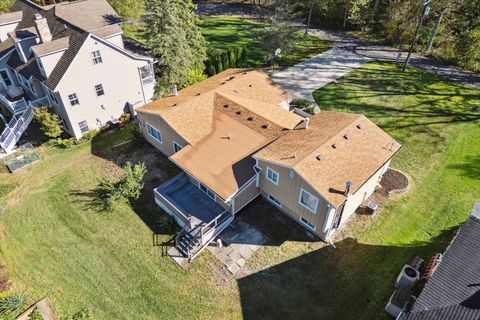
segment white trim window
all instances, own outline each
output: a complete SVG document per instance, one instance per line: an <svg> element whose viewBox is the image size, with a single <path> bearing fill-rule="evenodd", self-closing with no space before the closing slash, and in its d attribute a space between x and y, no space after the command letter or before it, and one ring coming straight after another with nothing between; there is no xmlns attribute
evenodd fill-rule
<svg viewBox="0 0 480 320"><path fill-rule="evenodd" d="M276 185L280 184L279 183L279 174L275 171L269 167L267 167L266 177L267 179L268 180Z"/></svg>
<svg viewBox="0 0 480 320"><path fill-rule="evenodd" d="M89 132L89 129L87 121L82 121L78 123L80 130L82 133L86 133Z"/></svg>
<svg viewBox="0 0 480 320"><path fill-rule="evenodd" d="M316 230L316 226L308 221L308 220L303 217L301 217L300 220L301 223L305 225L309 228L313 230L314 231Z"/></svg>
<svg viewBox="0 0 480 320"><path fill-rule="evenodd" d="M204 185L205 184L199 183L199 189L203 192L209 197L213 200L215 201L216 199L216 194Z"/></svg>
<svg viewBox="0 0 480 320"><path fill-rule="evenodd" d="M80 104L79 101L78 96L75 94L77 93L73 93L68 95L68 98L70 102L71 106L79 105Z"/></svg>
<svg viewBox="0 0 480 320"><path fill-rule="evenodd" d="M99 97L105 95L104 88L103 90L103 85L101 84L97 84L96 86L95 84L95 90L98 98Z"/></svg>
<svg viewBox="0 0 480 320"><path fill-rule="evenodd" d="M282 207L282 203L277 199L270 195L268 195L268 199L271 203L280 208Z"/></svg>
<svg viewBox="0 0 480 320"><path fill-rule="evenodd" d="M91 53L92 61L94 65L101 64L103 63L103 60L101 54L99 50L97 50L92 52Z"/></svg>
<svg viewBox="0 0 480 320"><path fill-rule="evenodd" d="M174 141L173 142L173 147L174 153L176 153L182 149L183 147L179 144Z"/></svg>
<svg viewBox="0 0 480 320"><path fill-rule="evenodd" d="M147 129L149 135L156 140L161 143L163 143L163 140L161 132L154 127L149 124L150 123L146 123Z"/></svg>
<svg viewBox="0 0 480 320"><path fill-rule="evenodd" d="M317 210L319 199L307 191L302 188L301 188L299 196L299 204L301 205L310 211L315 214Z"/></svg>
<svg viewBox="0 0 480 320"><path fill-rule="evenodd" d="M143 85L147 85L155 83L155 78L153 69L151 65L150 64L139 68L140 75L142 82Z"/></svg>

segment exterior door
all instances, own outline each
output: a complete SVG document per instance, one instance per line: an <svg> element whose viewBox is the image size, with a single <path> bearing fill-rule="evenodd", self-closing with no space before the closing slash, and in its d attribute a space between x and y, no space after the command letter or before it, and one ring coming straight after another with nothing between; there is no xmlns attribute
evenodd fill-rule
<svg viewBox="0 0 480 320"><path fill-rule="evenodd" d="M13 83L11 79L9 74L6 69L2 69L4 70L0 70L0 76L3 83L7 88L13 85Z"/></svg>

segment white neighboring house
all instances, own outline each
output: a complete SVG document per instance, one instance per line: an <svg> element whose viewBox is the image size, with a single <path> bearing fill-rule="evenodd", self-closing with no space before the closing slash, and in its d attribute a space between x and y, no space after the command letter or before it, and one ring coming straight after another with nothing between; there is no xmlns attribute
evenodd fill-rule
<svg viewBox="0 0 480 320"><path fill-rule="evenodd" d="M76 138L80 138L86 133L120 117L122 113L141 106L153 100L155 81L153 70L154 59L148 56L146 47L139 43L123 35L119 17L106 0L82 0L46 6L40 6L28 0L16 0L11 12L0 16L0 87L1 117L3 133L0 132L0 147L9 152L19 140L32 118L31 108L42 105L49 105L63 121L66 131Z"/></svg>

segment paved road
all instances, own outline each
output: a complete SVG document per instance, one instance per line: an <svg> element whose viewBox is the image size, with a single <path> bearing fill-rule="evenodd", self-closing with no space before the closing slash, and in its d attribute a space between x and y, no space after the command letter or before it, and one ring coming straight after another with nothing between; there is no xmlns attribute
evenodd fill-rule
<svg viewBox="0 0 480 320"><path fill-rule="evenodd" d="M406 58L407 53L398 49L387 46L380 45L369 41L353 37L339 32L329 31L318 28L311 29L311 34L333 40L336 47L344 49L369 58L384 61L396 61L398 54L402 52L402 62ZM413 54L410 60L410 65L426 70L428 72L444 77L451 80L460 82L466 85L472 86L480 89L480 74L467 71L461 69L444 62L428 58L417 54Z"/></svg>
<svg viewBox="0 0 480 320"><path fill-rule="evenodd" d="M279 72L273 74L272 79L288 91L293 97L305 99L315 103L312 93L316 90L346 74L355 68L359 67L363 64L372 60L356 54L350 50L338 47L335 47L310 59L304 61L294 66Z"/></svg>

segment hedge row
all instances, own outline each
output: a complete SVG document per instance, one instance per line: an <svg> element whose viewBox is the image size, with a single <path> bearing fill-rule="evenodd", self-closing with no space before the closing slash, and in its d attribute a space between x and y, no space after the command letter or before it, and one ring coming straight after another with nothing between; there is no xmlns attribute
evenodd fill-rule
<svg viewBox="0 0 480 320"><path fill-rule="evenodd" d="M235 47L230 47L223 52L210 54L208 58L205 62L206 69L205 72L208 76L212 76L230 68L238 68L245 67L247 60L247 51L246 46L239 46Z"/></svg>

